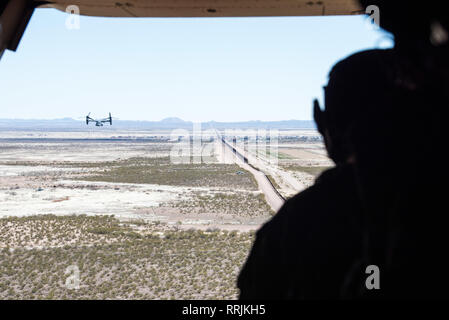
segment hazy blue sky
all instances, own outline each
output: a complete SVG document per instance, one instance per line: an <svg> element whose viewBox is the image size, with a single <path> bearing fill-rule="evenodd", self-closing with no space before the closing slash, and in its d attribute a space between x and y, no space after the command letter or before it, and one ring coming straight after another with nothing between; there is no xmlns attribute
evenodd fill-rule
<svg viewBox="0 0 449 320"><path fill-rule="evenodd" d="M105 117L109 111L120 119L159 120L166 117L176 116L186 120L199 121L215 120L220 121L312 119L311 104L314 97L322 98L322 87L326 82L330 67L338 60L358 50L377 47L390 41L386 40L387 35L369 28L362 16L330 17L183 19L116 19L81 17L80 30L68 30L65 25L67 14L53 9L38 9L33 16L17 53L7 52L0 62L0 118L58 118L67 117L80 118L91 112L94 117Z"/></svg>

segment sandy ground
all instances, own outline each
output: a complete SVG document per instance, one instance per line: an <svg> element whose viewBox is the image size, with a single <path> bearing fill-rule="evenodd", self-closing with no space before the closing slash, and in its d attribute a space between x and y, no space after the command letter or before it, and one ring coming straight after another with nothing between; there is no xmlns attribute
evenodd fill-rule
<svg viewBox="0 0 449 320"><path fill-rule="evenodd" d="M296 174L292 172L284 170L279 164L281 159L274 163L270 157L250 148L247 149L246 155L251 163L261 170L266 174L271 176L277 183L280 187L278 191L282 194L286 196L291 196L303 190L310 185L308 183L309 174L300 172Z"/></svg>
<svg viewBox="0 0 449 320"><path fill-rule="evenodd" d="M16 132L0 134L0 218L15 216L31 216L51 214L59 216L74 215L112 215L119 219L119 225L135 225L128 234L121 230L115 241L115 233L104 233L105 217L88 218L103 220L85 230L73 221L84 217L50 218L64 221L51 227L44 219L31 219L26 222L2 219L8 232L4 236L9 240L17 241L21 247L9 252L3 251L3 284L7 284L9 291L2 292L4 297L32 297L37 289L38 297L65 297L65 288L61 289L62 295L53 292L65 278L53 280L55 275L62 275L68 264L77 261L83 274L82 286L88 290L78 297L111 298L169 298L171 292L193 292L186 299L218 297L236 298L235 282L240 266L245 262L254 234L243 232L256 230L272 216L269 208L263 200L262 191L273 209L277 210L282 204L265 175L240 161L236 162L255 177L260 190L255 190L255 183L238 183L242 188L218 187L192 187L74 180L97 170L106 171L96 165L92 168L88 163L93 162L121 160L133 157L167 157L171 144L166 142L118 141L102 142L86 140L86 133L72 132L67 133ZM304 172L288 172L272 164L268 159L253 157L254 162L281 185L283 191L296 192L307 185ZM215 242L198 237L187 241L165 237L164 230L180 230L200 229L217 238ZM307 157L305 163L323 156L321 144L287 144L292 149L306 149L306 153L297 153L298 159L287 159L295 163L302 162L301 156ZM218 162L226 157L225 163L236 163L233 153L217 139L213 149ZM152 246L135 239L135 228L153 228L157 235ZM217 196L218 207L195 211L204 204L196 201L202 196L209 202L209 195ZM100 134L87 133L89 139L105 138L129 134L106 131ZM226 210L242 205L243 209L254 213L259 208L260 215L244 215L242 210ZM68 250L52 250L52 245L63 247L68 244L75 245ZM219 239L224 232L214 232L218 230L240 231ZM133 133L129 135L152 136L154 132ZM65 166L55 163L66 161L77 163ZM144 226L140 221L155 222ZM258 200L247 201L247 195ZM155 277L162 279L159 287ZM219 293L211 296L212 288ZM225 197L229 194L245 197ZM154 295L139 295L152 291ZM13 141L24 137L30 140ZM165 281L171 281L168 290ZM206 288L200 294L197 288ZM194 209L185 204L193 203ZM17 295L11 291L14 285ZM62 141L47 141L55 138ZM182 209L172 204L181 204ZM44 281L40 276L49 277ZM77 239L85 241L82 245ZM248 172L239 172L248 176ZM161 256L158 261L154 256Z"/></svg>
<svg viewBox="0 0 449 320"><path fill-rule="evenodd" d="M167 203L190 199L194 192L210 192L210 188L176 187L172 186L113 183L101 182L92 182L63 180L53 181L49 184L38 182L31 182L20 176L11 176L7 178L3 176L0 180L0 200L2 204L0 208L0 217L17 216L26 216L46 214L65 215L79 214L94 215L113 215L122 220L136 219L148 221L158 221L170 224L176 224L187 229L192 227L200 229L217 228L242 231L253 230L266 220L266 217L246 218L235 216L202 213L198 214L194 213L190 214L180 213L178 209L166 206Z"/></svg>
<svg viewBox="0 0 449 320"><path fill-rule="evenodd" d="M175 224L181 228L191 228L202 229L215 228L244 231L255 230L270 217L270 212L264 217L243 218L231 215L212 213L190 214L182 213L168 204L190 199L199 193L211 193L211 189L207 187L202 188L160 185L75 181L55 178L55 173L62 173L66 177L76 173L89 171L89 169L72 167L68 168L51 166L53 161L87 162L110 161L135 157L153 157L170 155L170 144L163 143L119 142L108 143L88 142L84 143L67 140L59 142L49 142L45 139L18 143L9 141L0 143L0 217L15 216L26 216L46 214L65 215L79 214L94 215L113 215L122 220L141 219L148 221L158 221L169 224ZM27 163L29 165L5 165L12 162ZM243 189L232 192L249 192ZM214 190L219 192L224 190Z"/></svg>
<svg viewBox="0 0 449 320"><path fill-rule="evenodd" d="M45 142L45 140L33 142L16 142L14 141L2 142L0 148L0 163L19 161L60 161L83 162L91 162L110 161L135 157L158 157L167 155L172 145L168 143L141 142L135 143L117 141L111 142L86 141L82 142L78 140L74 141L66 140L63 142Z"/></svg>
<svg viewBox="0 0 449 320"><path fill-rule="evenodd" d="M164 206L167 202L189 199L189 193L197 191L208 192L209 188L193 188L156 185L127 184L98 182L70 181L57 181L51 186L36 188L21 188L17 187L0 189L0 200L3 204L0 208L0 217L15 216L29 216L43 214L68 215L76 214L97 215L113 215L122 220L136 219L148 221L157 221L178 225L182 228L198 227L200 229L215 228L246 230L252 230L263 222L265 218L255 218L250 221L239 217L216 214L180 214L178 210Z"/></svg>
<svg viewBox="0 0 449 320"><path fill-rule="evenodd" d="M66 177L73 173L89 170L85 168L61 168L50 165L54 161L88 162L110 161L135 157L159 157L168 155L172 144L166 142L116 141L107 142L95 140L120 136L148 137L153 136L167 137L167 132L116 132L112 131L98 132L0 132L0 200L2 204L0 208L0 217L45 214L67 215L76 214L97 215L101 214L114 215L121 219L141 219L176 224L183 228L220 228L232 230L254 230L270 218L269 212L265 217L245 218L214 213L190 214L181 213L175 208L166 205L168 203L188 199L195 193L202 191L210 191L210 188L191 188L175 186L89 182L54 179L54 173L63 173ZM292 195L304 189L313 182L313 177L307 173L286 171L262 157L248 154L251 163L276 180L283 195ZM274 190L264 174L255 170L233 155L231 150L223 147L221 141L217 139L213 148L215 155L219 161L226 157L226 163L237 163L255 176L261 192L265 194L268 203L276 212L284 202ZM279 151L292 157L287 160L302 164L306 163L321 164L329 162L320 143L299 143L280 144ZM289 132L287 134L314 135L313 131ZM23 162L29 165L5 165L14 162ZM87 139L93 139L84 141L69 139Z"/></svg>
<svg viewBox="0 0 449 320"><path fill-rule="evenodd" d="M20 216L43 214L54 214L59 215L82 214L92 215L107 214L113 214L118 217L131 218L143 218L147 216L156 219L150 215L140 214L138 209L142 207L147 208L157 207L161 202L174 200L186 191L182 188L162 186L119 184L96 182L70 181L54 181L54 187L50 186L38 189L33 188L19 188L11 190L0 190L0 197L2 204L0 211L0 217L9 215Z"/></svg>
<svg viewBox="0 0 449 320"><path fill-rule="evenodd" d="M288 147L281 146L278 151L280 155L287 155L289 158L297 160L297 164L303 164L311 166L321 166L330 165L330 161L324 148L320 149L316 148L306 148L302 147L298 148L294 148L290 146Z"/></svg>
<svg viewBox="0 0 449 320"><path fill-rule="evenodd" d="M314 183L315 177L307 172L286 170L282 165L289 165L309 167L328 167L333 166L333 163L328 157L323 143L303 142L294 142L278 143L274 149L270 149L269 145L267 145L268 154L264 151L261 152L260 147L253 143L244 143L240 141L232 145L249 159L249 162L261 170L267 175L271 176L276 181L278 190L286 199L302 191ZM296 133L300 134L306 134L314 136L318 133L312 131ZM269 154L270 150L274 152L274 155ZM277 153L279 157L275 159Z"/></svg>
<svg viewBox="0 0 449 320"><path fill-rule="evenodd" d="M253 175L257 182L259 188L264 194L267 202L275 213L281 208L284 203L284 199L281 198L267 178L263 172L256 170L252 167L244 162L241 158L236 156L231 149L230 144L220 143L222 144L218 144L217 153L222 153L217 157L220 159L230 159L236 163L242 168L248 171ZM245 151L238 149L240 148L234 147L241 155ZM252 164L254 163L253 159L249 159L249 163ZM221 141L221 136L218 135L219 141Z"/></svg>
<svg viewBox="0 0 449 320"><path fill-rule="evenodd" d="M296 159L300 159L312 161L326 161L328 160L327 156L319 153L319 150L314 150L314 151L296 148L287 148L284 147L280 148L279 153L286 154Z"/></svg>

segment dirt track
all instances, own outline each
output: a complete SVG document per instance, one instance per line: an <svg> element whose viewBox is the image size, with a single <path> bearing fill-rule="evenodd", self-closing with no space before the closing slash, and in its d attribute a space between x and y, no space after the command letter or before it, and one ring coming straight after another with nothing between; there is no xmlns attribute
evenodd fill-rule
<svg viewBox="0 0 449 320"><path fill-rule="evenodd" d="M237 151L233 150L230 144L224 143L219 133L217 132L218 139L224 147L223 150L227 153L223 156L227 158L227 159L231 159L242 168L250 172L255 178L258 184L259 188L265 195L265 199L272 209L276 212L281 208L284 203L284 200L273 186L267 177L264 173L255 169L244 161L242 153L237 148L233 148Z"/></svg>

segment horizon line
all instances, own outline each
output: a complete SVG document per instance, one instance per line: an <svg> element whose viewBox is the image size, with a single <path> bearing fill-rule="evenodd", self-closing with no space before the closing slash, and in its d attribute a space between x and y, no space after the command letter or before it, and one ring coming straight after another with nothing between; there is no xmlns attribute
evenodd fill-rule
<svg viewBox="0 0 449 320"><path fill-rule="evenodd" d="M141 119L137 120L133 119L115 119L115 121L123 121L146 122L162 122L168 120L173 120L186 123L206 123L210 122L223 123L231 123L254 122L283 122L294 121L315 122L311 119L295 119L273 120L236 120L220 121L212 120L200 121L184 120L180 118L174 117L168 117L160 120L151 120ZM61 120L82 121L86 121L83 119L76 119L69 117L62 118L0 118L0 121L54 121Z"/></svg>

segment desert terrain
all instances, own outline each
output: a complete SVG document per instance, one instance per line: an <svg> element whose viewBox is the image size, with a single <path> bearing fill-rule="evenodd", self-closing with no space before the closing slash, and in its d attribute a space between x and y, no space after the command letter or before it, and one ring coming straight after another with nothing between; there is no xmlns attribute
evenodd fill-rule
<svg viewBox="0 0 449 320"><path fill-rule="evenodd" d="M236 134L236 148L244 152L249 163L235 157L231 149L224 147L219 135L196 144L174 139L169 130L114 131L100 130L84 132L27 130L21 131L0 131L0 299L235 299L238 295L236 277L250 250L255 231L275 214L283 201L311 185L318 174L332 165L326 154L318 134L312 130L281 130L275 148L261 153L260 147L249 141L240 145L243 135ZM184 155L183 161L173 161L173 150L181 143L186 144L193 155L208 153L200 162ZM70 286L73 269L78 280L76 288Z"/></svg>

